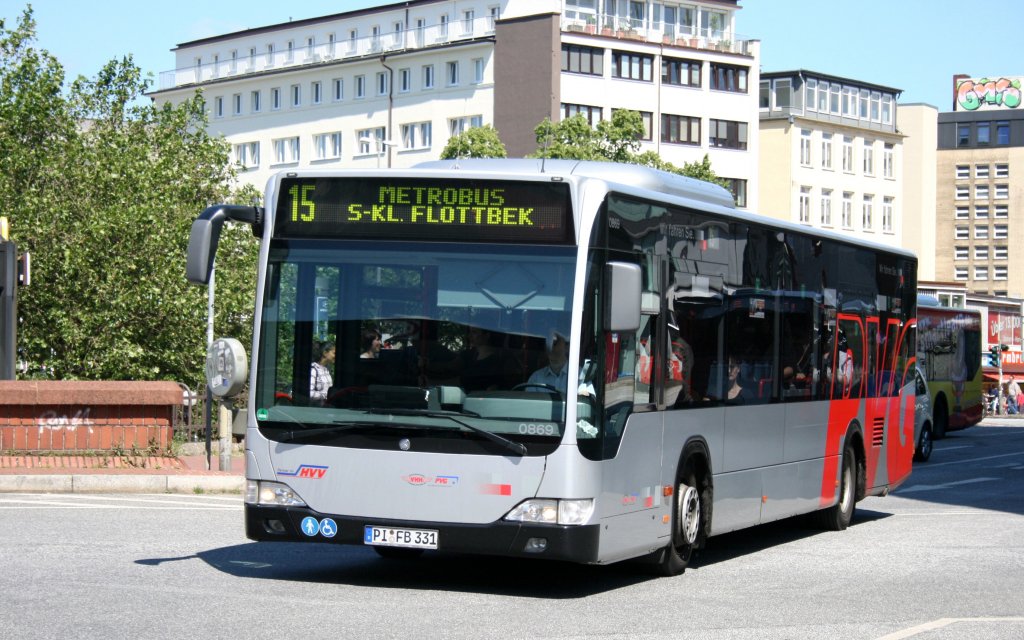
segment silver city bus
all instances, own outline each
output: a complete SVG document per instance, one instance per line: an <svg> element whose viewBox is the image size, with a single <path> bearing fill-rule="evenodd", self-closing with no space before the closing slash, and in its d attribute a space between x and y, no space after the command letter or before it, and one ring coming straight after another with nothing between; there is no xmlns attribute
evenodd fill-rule
<svg viewBox="0 0 1024 640"><path fill-rule="evenodd" d="M916 258L908 253L735 210L730 193L717 186L638 166L551 160L463 160L388 171L309 171L280 173L268 182L264 209L224 205L210 208L192 225L188 279L206 283L223 220L248 221L262 239L246 435L246 532L252 540L370 545L383 556L409 556L433 549L602 564L642 557L664 574L679 574L709 536L813 511L825 528L839 530L849 525L858 499L886 493L909 476L913 451Z"/></svg>

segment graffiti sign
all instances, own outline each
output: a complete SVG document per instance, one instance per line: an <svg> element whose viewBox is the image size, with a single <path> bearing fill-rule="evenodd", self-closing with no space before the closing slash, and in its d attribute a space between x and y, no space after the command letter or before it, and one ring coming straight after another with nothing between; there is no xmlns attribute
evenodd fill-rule
<svg viewBox="0 0 1024 640"><path fill-rule="evenodd" d="M1001 77L997 79L986 78L965 80L957 85L956 100L957 110L975 111L981 109L994 109L1001 108L1016 109L1021 103L1022 94L1021 89L1021 77L1015 77L1011 78Z"/></svg>

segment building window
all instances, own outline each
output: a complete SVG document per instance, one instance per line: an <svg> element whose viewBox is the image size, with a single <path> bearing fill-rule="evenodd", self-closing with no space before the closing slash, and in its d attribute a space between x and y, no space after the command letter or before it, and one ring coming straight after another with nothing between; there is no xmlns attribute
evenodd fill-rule
<svg viewBox="0 0 1024 640"><path fill-rule="evenodd" d="M710 89L715 90L742 93L747 93L747 84L748 68L739 66L730 65L715 63L710 63Z"/></svg>
<svg viewBox="0 0 1024 640"><path fill-rule="evenodd" d="M389 74L386 72L379 72L376 74L377 96L385 96L389 94Z"/></svg>
<svg viewBox="0 0 1024 640"><path fill-rule="evenodd" d="M990 142L990 123L986 122L978 122L976 125L976 142L979 146L988 145Z"/></svg>
<svg viewBox="0 0 1024 640"><path fill-rule="evenodd" d="M776 109L784 109L792 107L792 84L790 79L778 79L774 81L774 92L773 90L774 105Z"/></svg>
<svg viewBox="0 0 1024 640"><path fill-rule="evenodd" d="M892 121L892 116L893 96L888 94L882 96L882 124L889 125Z"/></svg>
<svg viewBox="0 0 1024 640"><path fill-rule="evenodd" d="M974 227L974 238L980 240L984 239L988 239L989 235L989 229L987 224L975 224Z"/></svg>
<svg viewBox="0 0 1024 640"><path fill-rule="evenodd" d="M890 143L885 143L883 150L883 177L887 179L894 179L894 146Z"/></svg>
<svg viewBox="0 0 1024 640"><path fill-rule="evenodd" d="M955 168L955 178L959 180L964 180L969 179L970 175L970 165L957 165Z"/></svg>
<svg viewBox="0 0 1024 640"><path fill-rule="evenodd" d="M857 104L857 89L850 87L843 87L842 92L842 116L852 118L856 118Z"/></svg>
<svg viewBox="0 0 1024 640"><path fill-rule="evenodd" d="M964 281L968 279L968 267L964 266L955 266L954 269L954 279L960 281Z"/></svg>
<svg viewBox="0 0 1024 640"><path fill-rule="evenodd" d="M337 78L332 80L332 98L335 102L343 100L344 96L344 84L343 79Z"/></svg>
<svg viewBox="0 0 1024 640"><path fill-rule="evenodd" d="M801 129L800 146L800 165L809 167L811 164L811 130Z"/></svg>
<svg viewBox="0 0 1024 640"><path fill-rule="evenodd" d="M423 122L419 123L405 124L401 126L401 130L403 149L421 149L430 148L432 144L432 127L431 122Z"/></svg>
<svg viewBox="0 0 1024 640"><path fill-rule="evenodd" d="M459 134L469 129L483 126L483 119L482 115L476 115L474 116L449 119L449 135L454 136Z"/></svg>
<svg viewBox="0 0 1024 640"><path fill-rule="evenodd" d="M386 134L385 127L376 127L356 131L356 137L358 144L358 155L380 154L383 153L384 145L382 143L386 138Z"/></svg>
<svg viewBox="0 0 1024 640"><path fill-rule="evenodd" d="M224 117L224 106L223 97L218 96L214 98L214 117L219 118Z"/></svg>
<svg viewBox="0 0 1024 640"><path fill-rule="evenodd" d="M399 91L403 93L409 92L411 89L411 70L408 68L399 69Z"/></svg>
<svg viewBox="0 0 1024 640"><path fill-rule="evenodd" d="M969 219L969 206L957 206L955 209L955 219Z"/></svg>
<svg viewBox="0 0 1024 640"><path fill-rule="evenodd" d="M993 249L993 258L996 260L1008 260L1008 247L1004 246L996 245Z"/></svg>
<svg viewBox="0 0 1024 640"><path fill-rule="evenodd" d="M986 205L975 206L975 218L982 219L987 219L989 216L989 207Z"/></svg>
<svg viewBox="0 0 1024 640"><path fill-rule="evenodd" d="M603 75L603 69L604 49L581 46L577 45L563 44L561 50L561 71L565 72L599 76Z"/></svg>
<svg viewBox="0 0 1024 640"><path fill-rule="evenodd" d="M355 83L355 99L361 99L365 98L365 92L366 88L365 83L365 75L358 75L354 77Z"/></svg>
<svg viewBox="0 0 1024 640"><path fill-rule="evenodd" d="M709 124L709 145L714 147L742 150L747 150L747 123L724 120L710 119Z"/></svg>
<svg viewBox="0 0 1024 640"><path fill-rule="evenodd" d="M859 97L859 116L861 120L869 120L869 110L870 92L865 89L861 89Z"/></svg>
<svg viewBox="0 0 1024 640"><path fill-rule="evenodd" d="M989 185L985 184L975 184L975 199L983 200L987 200L990 196L990 192Z"/></svg>
<svg viewBox="0 0 1024 640"><path fill-rule="evenodd" d="M993 239L1004 239L1008 238L1008 224L997 224L999 223L993 225Z"/></svg>
<svg viewBox="0 0 1024 640"><path fill-rule="evenodd" d="M701 87L701 62L689 60L662 57L662 83L671 85Z"/></svg>
<svg viewBox="0 0 1024 640"><path fill-rule="evenodd" d="M854 170L854 152L853 139L852 137L844 136L843 141L842 155L843 171L847 173L852 173Z"/></svg>
<svg viewBox="0 0 1024 640"><path fill-rule="evenodd" d="M619 51L612 51L612 77L616 78L636 80L649 82L653 81L653 56Z"/></svg>
<svg viewBox="0 0 1024 640"><path fill-rule="evenodd" d="M311 83L311 100L312 104L321 104L322 100L322 83L319 81L315 81Z"/></svg>
<svg viewBox="0 0 1024 640"><path fill-rule="evenodd" d="M832 156L833 134L829 133L822 133L821 154L821 165L823 169L830 170L832 169Z"/></svg>
<svg viewBox="0 0 1024 640"><path fill-rule="evenodd" d="M817 81L813 79L807 79L805 83L805 99L804 101L805 109L812 112L816 110L816 91Z"/></svg>
<svg viewBox="0 0 1024 640"><path fill-rule="evenodd" d="M988 266L974 266L974 280L981 281L988 280Z"/></svg>
<svg viewBox="0 0 1024 640"><path fill-rule="evenodd" d="M466 10L463 12L463 16L462 33L465 35L471 35L473 32L474 10Z"/></svg>
<svg viewBox="0 0 1024 640"><path fill-rule="evenodd" d="M292 62L294 59L294 52L295 44L293 40L289 40L286 44L286 51L285 62Z"/></svg>
<svg viewBox="0 0 1024 640"><path fill-rule="evenodd" d="M747 206L747 180L743 179L721 178L727 182L726 187L733 195L737 207L744 208Z"/></svg>
<svg viewBox="0 0 1024 640"><path fill-rule="evenodd" d="M238 94L233 94L232 99L232 105L233 103L232 111L233 115L242 115L242 96L239 92Z"/></svg>
<svg viewBox="0 0 1024 640"><path fill-rule="evenodd" d="M458 61L450 61L446 63L446 80L447 86L457 86L459 83L459 65Z"/></svg>
<svg viewBox="0 0 1024 640"><path fill-rule="evenodd" d="M434 88L434 65L424 65L422 69L423 71L423 89L430 89Z"/></svg>
<svg viewBox="0 0 1024 640"><path fill-rule="evenodd" d="M968 260L968 247L964 246L955 246L954 249L954 260Z"/></svg>
<svg viewBox="0 0 1024 640"><path fill-rule="evenodd" d="M989 249L987 245L979 245L974 247L974 260L988 260ZM965 257L966 259L966 248L964 249Z"/></svg>
<svg viewBox="0 0 1024 640"><path fill-rule="evenodd" d="M873 159L874 144L873 141L865 140L864 142L863 157L863 166L864 174L868 176L874 176Z"/></svg>
<svg viewBox="0 0 1024 640"><path fill-rule="evenodd" d="M259 156L259 142L249 142L234 145L233 149L236 163L247 169L258 168L260 159Z"/></svg>
<svg viewBox="0 0 1024 640"><path fill-rule="evenodd" d="M578 115L582 115L592 127L596 127L597 123L601 121L602 117L602 108L597 106L561 103L561 107L563 120Z"/></svg>
<svg viewBox="0 0 1024 640"><path fill-rule="evenodd" d="M969 185L956 185L955 188L955 199L960 200L965 200L969 199L970 195L970 189Z"/></svg>
<svg viewBox="0 0 1024 640"><path fill-rule="evenodd" d="M439 23L440 35L443 39L448 37L448 30L449 16L446 14L441 14L439 18Z"/></svg>
<svg viewBox="0 0 1024 640"><path fill-rule="evenodd" d="M957 147L963 147L968 146L970 142L970 124L959 124L957 127Z"/></svg>
<svg viewBox="0 0 1024 640"><path fill-rule="evenodd" d="M314 135L314 147L317 160L327 160L340 158L342 153L342 136L341 132L325 133Z"/></svg>
<svg viewBox="0 0 1024 640"><path fill-rule="evenodd" d="M251 98L250 102L251 106L251 113L257 113L261 111L262 106L261 102L262 92L258 90L251 91Z"/></svg>
<svg viewBox="0 0 1024 640"><path fill-rule="evenodd" d="M817 111L822 114L827 114L829 107L829 83L819 80L817 90Z"/></svg>
<svg viewBox="0 0 1024 640"><path fill-rule="evenodd" d="M484 59L480 58L473 59L474 73L473 84L479 84L483 83L484 79L484 72L485 68Z"/></svg>
<svg viewBox="0 0 1024 640"><path fill-rule="evenodd" d="M1009 188L1008 184L995 184L994 187L994 197L997 199L1007 199L1009 196Z"/></svg>
<svg viewBox="0 0 1024 640"><path fill-rule="evenodd" d="M798 204L798 222L805 224L810 224L810 198L811 188L805 186L800 188L800 192Z"/></svg>
<svg viewBox="0 0 1024 640"><path fill-rule="evenodd" d="M641 117L643 126L643 132L640 139L647 141L652 140L653 122L653 112L641 111L639 113ZM613 108L612 113L613 117L617 110Z"/></svg>
<svg viewBox="0 0 1024 640"><path fill-rule="evenodd" d="M995 164L995 178L1005 178L1009 177L1009 164Z"/></svg>
<svg viewBox="0 0 1024 640"><path fill-rule="evenodd" d="M994 217L998 219L999 218L1008 218L1008 205L1002 204L995 204L994 207Z"/></svg>
<svg viewBox="0 0 1024 640"><path fill-rule="evenodd" d="M273 140L274 154L274 164L280 164L297 163L300 158L299 137L290 137Z"/></svg>
<svg viewBox="0 0 1024 640"><path fill-rule="evenodd" d="M291 107L297 107L301 106L301 86L297 84L291 86L290 92L291 98Z"/></svg>
<svg viewBox="0 0 1024 640"><path fill-rule="evenodd" d="M881 94L877 92L871 92L871 121L876 123L881 121L881 112L880 108Z"/></svg>
<svg viewBox="0 0 1024 640"><path fill-rule="evenodd" d="M956 225L954 229L954 239L969 239L969 227L965 225Z"/></svg>
<svg viewBox="0 0 1024 640"><path fill-rule="evenodd" d="M987 164L979 164L975 166L975 178L980 179L988 179L990 175L990 166Z"/></svg>
<svg viewBox="0 0 1024 640"><path fill-rule="evenodd" d="M892 233L894 225L894 197L883 197L882 222L882 231L886 233Z"/></svg>
<svg viewBox="0 0 1024 640"><path fill-rule="evenodd" d="M832 190L828 189L822 189L822 193L820 201L820 224L825 227L831 227L832 225L831 211L832 207Z"/></svg>
<svg viewBox="0 0 1024 640"><path fill-rule="evenodd" d="M1008 280L1008 267L1004 265L993 266L993 280Z"/></svg>
<svg viewBox="0 0 1024 640"><path fill-rule="evenodd" d="M661 141L668 143L699 145L701 141L701 119L696 117L667 114L662 114L661 123Z"/></svg>
<svg viewBox="0 0 1024 640"><path fill-rule="evenodd" d="M277 110L281 108L281 92L280 88L273 88L270 90L271 102L271 110Z"/></svg>
<svg viewBox="0 0 1024 640"><path fill-rule="evenodd" d="M862 215L862 228L866 231L873 231L873 200L874 196L867 194L863 196Z"/></svg>
<svg viewBox="0 0 1024 640"><path fill-rule="evenodd" d="M844 229L852 229L852 204L853 192L844 192L843 196L841 218L841 224Z"/></svg>
<svg viewBox="0 0 1024 640"><path fill-rule="evenodd" d="M1010 129L1009 122L1004 121L996 122L996 145L1009 145L1010 141Z"/></svg>

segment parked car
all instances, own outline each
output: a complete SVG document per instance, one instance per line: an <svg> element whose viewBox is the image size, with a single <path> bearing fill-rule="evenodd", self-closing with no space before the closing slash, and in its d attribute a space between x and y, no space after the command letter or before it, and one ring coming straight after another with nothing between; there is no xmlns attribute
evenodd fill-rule
<svg viewBox="0 0 1024 640"><path fill-rule="evenodd" d="M932 416L929 392L927 382L920 369L915 369L915 430L914 434L915 440L915 447L914 460L923 462L929 460L933 447Z"/></svg>

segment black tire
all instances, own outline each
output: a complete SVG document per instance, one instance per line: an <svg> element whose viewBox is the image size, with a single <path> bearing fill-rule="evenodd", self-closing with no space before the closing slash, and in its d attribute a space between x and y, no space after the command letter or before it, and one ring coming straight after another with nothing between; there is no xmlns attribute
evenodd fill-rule
<svg viewBox="0 0 1024 640"><path fill-rule="evenodd" d="M940 396L937 400L933 409L933 427L932 440L940 440L946 437L949 416L946 402L944 396Z"/></svg>
<svg viewBox="0 0 1024 640"><path fill-rule="evenodd" d="M921 462L928 461L933 449L932 428L930 423L926 422L922 425L922 429L915 447L914 460Z"/></svg>
<svg viewBox="0 0 1024 640"><path fill-rule="evenodd" d="M711 488L705 477L698 477L689 460L677 476L674 493L671 524L672 536L671 543L659 552L655 571L658 576L674 576L683 573L690 563L695 550L702 548L706 539L707 525L710 521L711 507Z"/></svg>
<svg viewBox="0 0 1024 640"><path fill-rule="evenodd" d="M817 512L817 520L819 525L826 530L835 531L845 530L851 523L855 509L857 493L859 466L853 446L848 441L842 453L840 484L840 497L836 504L826 509Z"/></svg>
<svg viewBox="0 0 1024 640"><path fill-rule="evenodd" d="M381 557L386 559L401 560L410 560L418 558L423 554L424 549L401 548L395 547L373 546L375 552Z"/></svg>

